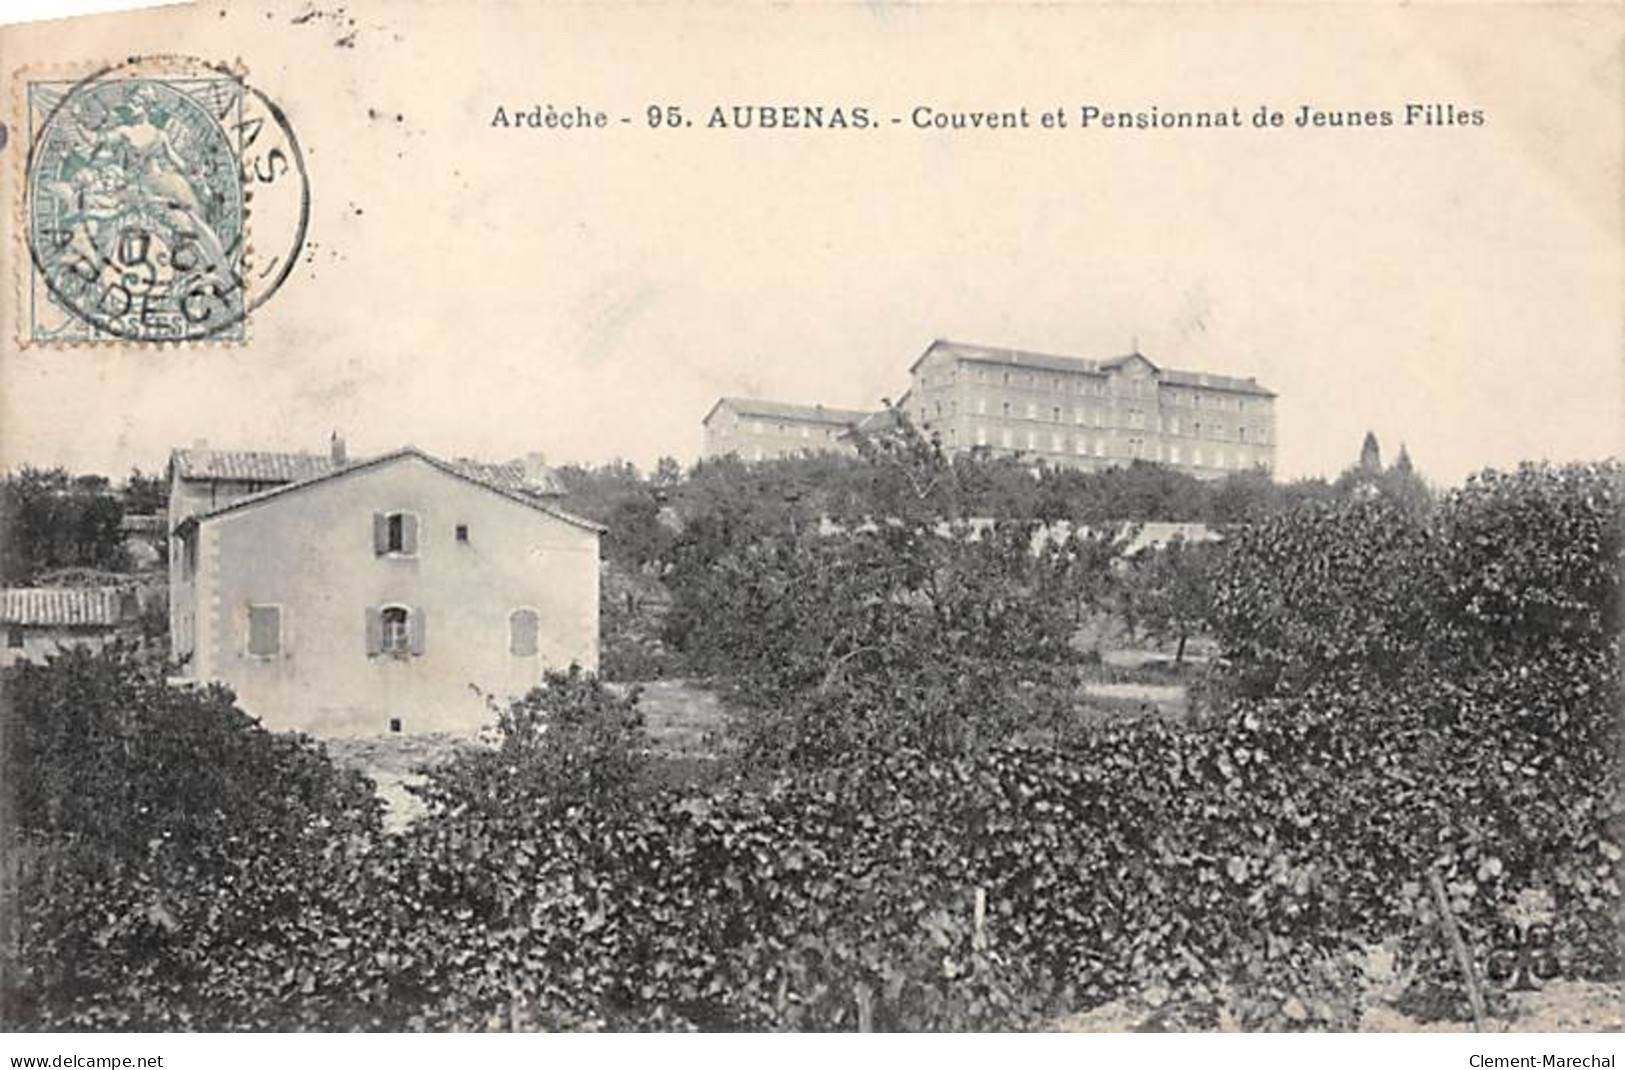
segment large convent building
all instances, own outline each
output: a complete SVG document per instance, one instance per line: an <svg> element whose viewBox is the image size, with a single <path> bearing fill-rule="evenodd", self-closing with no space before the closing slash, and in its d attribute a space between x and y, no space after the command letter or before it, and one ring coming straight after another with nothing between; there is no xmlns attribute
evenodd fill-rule
<svg viewBox="0 0 1625 1070"><path fill-rule="evenodd" d="M1019 453L1048 463L1100 468L1140 460L1154 461L1205 477L1258 467L1273 471L1275 463L1274 393L1251 379L1162 368L1138 352L1101 361L937 340L910 366L911 385L902 406L916 425L937 435L950 452L984 446L996 453Z"/></svg>
<svg viewBox="0 0 1625 1070"><path fill-rule="evenodd" d="M1275 469L1275 393L1249 378L1162 368L1138 351L1103 361L937 340L910 367L911 384L898 403L917 427L936 437L951 454L976 449L1057 465L1099 469L1144 459L1207 478L1256 468ZM732 453L748 461L807 451L849 449L850 431L866 414L850 411L724 399L706 417L706 457Z"/></svg>

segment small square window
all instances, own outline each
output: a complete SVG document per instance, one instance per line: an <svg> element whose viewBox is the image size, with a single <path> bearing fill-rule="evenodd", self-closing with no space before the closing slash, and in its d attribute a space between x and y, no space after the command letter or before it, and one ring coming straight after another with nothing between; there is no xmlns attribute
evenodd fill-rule
<svg viewBox="0 0 1625 1070"><path fill-rule="evenodd" d="M24 647L25 643L24 634L24 630L21 626L15 625L10 625L7 630L7 647L13 649L19 649Z"/></svg>
<svg viewBox="0 0 1625 1070"><path fill-rule="evenodd" d="M402 730L402 720L399 718L389 718L389 731L392 733L400 733Z"/></svg>
<svg viewBox="0 0 1625 1070"><path fill-rule="evenodd" d="M455 528L455 535L456 541L465 543L469 541L469 529L467 524L458 524Z"/></svg>

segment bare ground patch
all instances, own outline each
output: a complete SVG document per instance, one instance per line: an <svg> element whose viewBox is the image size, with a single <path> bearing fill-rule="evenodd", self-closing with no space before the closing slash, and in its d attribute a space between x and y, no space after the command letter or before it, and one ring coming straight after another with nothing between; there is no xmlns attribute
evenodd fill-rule
<svg viewBox="0 0 1625 1070"><path fill-rule="evenodd" d="M1620 982L1595 982L1555 980L1536 991L1505 993L1506 1012L1485 1020L1485 1033L1527 1032L1625 1032L1625 985ZM1057 1032L1111 1032L1185 1030L1189 1027L1169 1025L1169 1007L1138 997L1120 999L1067 1017L1056 1023ZM1409 1017L1386 1004L1378 1003L1361 1014L1360 1032L1467 1032L1473 1030L1472 1022L1452 1021L1425 1022ZM1234 1019L1221 1011L1215 1031L1238 1031Z"/></svg>
<svg viewBox="0 0 1625 1070"><path fill-rule="evenodd" d="M376 793L385 806L384 821L386 830L397 832L425 813L421 801L408 790L408 785L419 784L425 780L418 770L447 761L462 749L484 745L475 737L442 733L382 735L328 741L326 746L333 759L341 765L359 771L373 781Z"/></svg>

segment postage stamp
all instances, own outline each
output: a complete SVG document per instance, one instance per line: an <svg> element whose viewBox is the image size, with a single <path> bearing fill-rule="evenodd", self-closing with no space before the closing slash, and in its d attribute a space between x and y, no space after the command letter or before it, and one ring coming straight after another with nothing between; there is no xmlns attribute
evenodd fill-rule
<svg viewBox="0 0 1625 1070"><path fill-rule="evenodd" d="M233 342L246 340L250 315L284 284L303 244L309 213L308 179L297 139L281 110L231 69L181 57L134 57L75 78L29 79L24 88L28 145L21 233L28 252L19 328L23 345Z"/></svg>

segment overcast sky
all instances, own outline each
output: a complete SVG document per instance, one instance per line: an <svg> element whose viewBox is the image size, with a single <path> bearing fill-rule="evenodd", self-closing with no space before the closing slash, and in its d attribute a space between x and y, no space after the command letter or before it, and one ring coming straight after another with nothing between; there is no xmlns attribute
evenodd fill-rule
<svg viewBox="0 0 1625 1070"><path fill-rule="evenodd" d="M458 9L350 4L355 27L323 18L292 22L307 7L234 6L225 17L158 10L74 39L71 48L242 55L253 83L284 105L309 155L314 214L304 265L256 317L248 345L175 351L18 352L9 323L0 356L0 454L4 461L114 472L161 467L172 445L321 450L335 428L362 454L412 443L438 453L499 459L538 449L554 462L697 456L703 413L724 393L869 408L907 388L906 366L937 336L1099 358L1137 348L1162 365L1254 377L1277 391L1282 474L1336 474L1374 429L1390 457L1403 440L1426 476L1447 483L1485 465L1617 455L1624 423L1619 12L1610 9L1426 11L848 7L821 9ZM1410 100L1483 109L1483 127L1252 131L1079 131L1080 104L1131 109L1400 109ZM865 104L882 122L871 131L649 131L642 109L676 102L701 121L713 103ZM941 134L909 129L916 104L946 109L1066 107L1069 130ZM603 131L493 130L494 109L579 103L635 119ZM52 29L21 30L8 64Z"/></svg>

